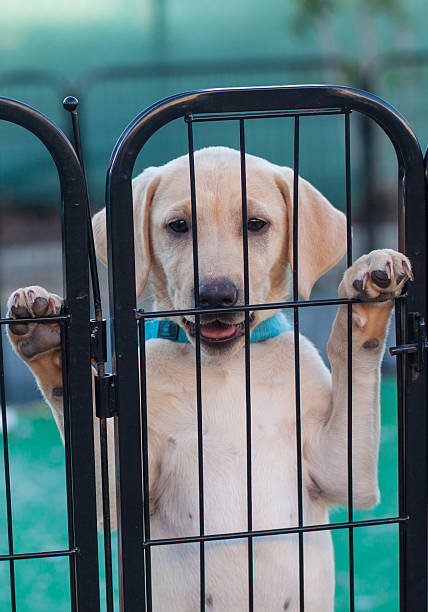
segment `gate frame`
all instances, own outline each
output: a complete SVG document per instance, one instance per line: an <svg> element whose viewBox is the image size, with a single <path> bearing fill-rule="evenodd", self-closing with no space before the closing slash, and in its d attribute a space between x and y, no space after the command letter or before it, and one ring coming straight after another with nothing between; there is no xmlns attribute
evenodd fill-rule
<svg viewBox="0 0 428 612"><path fill-rule="evenodd" d="M113 361L116 370L117 414L115 418L118 495L119 584L121 609L127 612L144 609L145 601L141 578L144 574L143 533L142 451L135 286L135 269L133 237L132 173L137 156L150 137L161 127L174 120L195 114L264 112L338 109L345 114L355 110L376 122L388 136L396 152L398 163L398 213L399 249L407 254L413 264L415 283L409 284L406 302L408 313L418 312L426 319L426 233L424 161L417 139L403 117L392 107L376 96L353 88L330 86L307 85L200 90L172 96L154 104L136 117L123 132L112 153L107 175L106 194L110 305L113 324L111 332ZM410 368L410 359L403 355L398 358L398 383L402 372L404 385L403 403L404 413L402 449L413 449L402 457L405 488L399 493L400 505L399 539L400 545L400 611L427 612L427 434L426 407L427 389L426 372L417 374ZM403 316L398 330L400 343L414 341Z"/></svg>
<svg viewBox="0 0 428 612"><path fill-rule="evenodd" d="M64 404L69 550L19 555L9 554L11 565L15 559L68 556L70 560L70 585L71 609L81 612L96 612L100 610L95 480L94 442L92 402L92 385L90 364L89 301L88 233L81 229L87 227L87 197L83 172L73 146L64 134L45 116L31 107L8 98L0 98L0 120L18 125L35 135L48 151L55 164L60 182L62 221L62 249L64 296L65 302L63 313L56 317L49 317L49 321L58 320L62 326L62 346L64 393ZM9 549L14 546L9 538ZM8 319L2 319L2 323L7 324ZM5 406L2 396L2 411Z"/></svg>

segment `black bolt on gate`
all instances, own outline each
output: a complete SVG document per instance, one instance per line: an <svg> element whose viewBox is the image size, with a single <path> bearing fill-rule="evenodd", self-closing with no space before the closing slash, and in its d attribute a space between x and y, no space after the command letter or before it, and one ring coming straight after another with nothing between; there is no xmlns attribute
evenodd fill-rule
<svg viewBox="0 0 428 612"><path fill-rule="evenodd" d="M375 96L351 88L328 86L287 86L283 87L239 88L195 91L170 97L153 105L135 118L122 134L113 152L107 177L107 213L109 276L112 323L112 349L115 365L116 387L116 414L115 418L118 495L120 609L128 612L152 609L151 551L153 547L194 543L200 545L200 609L205 610L205 542L239 539L248 540L248 610L254 610L252 538L284 534L298 534L300 611L305 610L303 545L305 533L337 529L347 530L349 535L349 610L354 611L354 560L353 537L355 528L397 523L399 531L400 610L410 612L427 611L427 475L426 370L423 357L425 342L423 321L426 317L426 231L424 162L417 140L403 118L390 106ZM414 267L415 280L396 304L397 358L399 471L399 516L368 520L355 520L353 514L351 317L353 300L340 299L300 300L297 292L298 270L298 183L300 125L306 116L343 115L346 174L347 264L352 264L351 204L350 116L353 112L360 113L380 126L388 136L395 150L398 163L399 249L407 254ZM188 315L195 315L196 339L196 412L198 439L199 536L152 540L150 531L145 336L146 319ZM136 311L133 217L131 178L136 158L152 135L163 126L176 119L184 119L187 124L192 217L195 308L160 312ZM346 522L306 526L302 501L302 461L300 389L299 328L300 308L348 304L348 518ZM298 524L291 528L255 531L252 526L251 409L249 310L271 310L280 308L291 309L294 315L296 433ZM200 338L200 314L220 312L245 312L245 349L247 440L247 491L248 527L246 531L205 535L204 525L204 488ZM248 237L246 231L246 186L245 125L250 119L288 117L294 122L294 170L293 301L269 304L249 304ZM199 283L193 124L206 121L235 121L238 125L241 161L245 301L243 305L226 308L204 308L200 306L198 291Z"/></svg>
<svg viewBox="0 0 428 612"><path fill-rule="evenodd" d="M15 564L22 559L47 558L63 556L70 558L70 580L71 608L80 612L95 612L100 609L96 515L91 373L90 368L90 343L88 331L89 309L88 237L85 231L80 231L87 225L86 193L84 177L78 158L72 145L62 132L43 115L28 106L6 98L0 98L0 119L17 125L33 133L47 149L55 163L60 181L62 208L62 234L65 301L63 311L59 316L37 319L40 324L58 322L61 328L63 376L63 396L69 546L66 550L14 553L12 518L13 499L11 495L7 425L2 349L0 345L0 384L7 509L8 541L8 554L0 554L0 561L10 562L10 589L11 611L17 610L15 583ZM0 325L12 324L14 319L0 318ZM22 323L33 323L35 319L20 319Z"/></svg>

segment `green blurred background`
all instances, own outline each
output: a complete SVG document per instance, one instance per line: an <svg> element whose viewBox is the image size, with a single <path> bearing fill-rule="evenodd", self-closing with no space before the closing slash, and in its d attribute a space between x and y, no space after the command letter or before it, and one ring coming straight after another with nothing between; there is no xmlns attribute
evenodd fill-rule
<svg viewBox="0 0 428 612"><path fill-rule="evenodd" d="M16 98L39 109L68 131L68 119L60 103L64 95L72 93L79 96L83 137L93 204L96 208L103 204L105 173L110 153L118 136L133 116L158 99L185 90L207 87L301 83L334 83L369 89L395 105L409 120L424 144L428 135L424 99L428 90L428 47L424 30L428 9L424 0L268 0L262 4L252 1L135 0L59 3L53 0L36 3L8 4L3 7L0 43L0 90L2 95ZM9 144L0 151L0 181L2 207L48 209L57 207L57 182L48 157L28 135L8 126L1 126L0 140ZM317 160L335 147L321 130L312 130L310 177L337 199L340 192L333 168L317 170ZM388 208L390 194L376 177L380 173L392 174L391 162L380 135L375 131L371 154L374 166L371 197L383 200L379 205L383 212ZM185 150L175 129L165 129L163 138L150 148L140 166L163 163ZM257 150L279 163L282 158L281 141L265 130L257 138ZM368 171L358 150L355 188L364 191L364 175ZM217 124L219 140L231 141ZM356 128L355 135L361 149L362 130Z"/></svg>
<svg viewBox="0 0 428 612"><path fill-rule="evenodd" d="M105 175L110 153L121 131L136 114L158 99L185 90L210 87L316 83L332 83L367 89L396 106L412 125L424 149L428 138L428 125L425 114L428 86L427 2L420 0L268 0L262 3L248 0L102 0L65 2L24 0L20 3L4 3L0 28L0 95L15 98L39 109L69 134L69 118L61 106L64 95L77 94L92 206L94 211L103 205ZM59 185L52 160L33 137L17 127L3 124L0 128L0 295L3 315L8 294L17 287L38 283L62 295ZM12 491L16 553L67 547L63 449L53 421L30 374L4 341L5 376L10 432ZM379 129L354 113L351 119L354 257L371 248L397 245L396 159L390 143ZM356 530L356 610L398 611L398 548L396 526ZM338 208L344 208L343 120L339 116L301 119L301 174L321 189ZM16 562L19 612L69 610L68 562L63 559ZM397 514L396 409L393 360L385 359L382 396L381 505L373 511L361 513L362 518ZM283 165L292 164L292 122L283 119L253 122L248 126L247 150ZM185 125L176 121L155 135L138 160L136 171L153 164L161 164L186 151ZM322 307L315 316L308 308L302 312L302 328L323 354L335 309ZM338 530L334 535L336 553L337 611L348 610L347 533ZM238 130L230 123L195 127L196 145L223 144L238 147ZM343 262L316 285L314 296L334 295L344 266ZM9 610L9 564L0 561L0 609ZM0 554L7 552L4 482L0 486ZM333 520L346 519L345 509L334 512ZM103 297L106 302L106 276L102 269Z"/></svg>

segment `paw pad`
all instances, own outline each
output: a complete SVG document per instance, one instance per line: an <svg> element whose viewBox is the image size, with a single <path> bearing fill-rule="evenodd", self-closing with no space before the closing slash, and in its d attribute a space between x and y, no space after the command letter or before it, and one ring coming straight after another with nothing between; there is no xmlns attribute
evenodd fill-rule
<svg viewBox="0 0 428 612"><path fill-rule="evenodd" d="M376 270L372 272L371 273L371 278L373 282L381 288L385 289L386 288L391 284L391 278L386 271L382 270ZM389 262L387 265L390 267Z"/></svg>
<svg viewBox="0 0 428 612"><path fill-rule="evenodd" d="M42 315L47 312L48 306L48 300L42 297L37 297L34 301L32 307L33 312L36 317L44 316Z"/></svg>

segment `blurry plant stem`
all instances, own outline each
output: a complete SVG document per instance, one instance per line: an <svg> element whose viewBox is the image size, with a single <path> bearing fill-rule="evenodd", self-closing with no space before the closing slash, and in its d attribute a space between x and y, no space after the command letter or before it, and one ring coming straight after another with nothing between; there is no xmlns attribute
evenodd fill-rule
<svg viewBox="0 0 428 612"><path fill-rule="evenodd" d="M368 10L366 6L351 2L345 10L355 25L356 37L356 47L360 65L364 66L375 61L381 51L379 44L380 37L377 26L380 20L376 19L376 14ZM337 35L337 19L343 11L339 9L338 11L330 11L319 14L308 15L315 23L323 56L329 56L340 55L343 50L343 45ZM405 13L401 19L394 19L394 14L389 15L383 15L383 19L389 21L390 19L396 24L391 37L391 49L402 48L410 45L412 38L412 33L408 26Z"/></svg>
<svg viewBox="0 0 428 612"><path fill-rule="evenodd" d="M340 44L337 38L335 30L333 26L333 19L328 16L316 20L316 26L320 43L320 45L323 55L327 56L334 56L340 52Z"/></svg>
<svg viewBox="0 0 428 612"><path fill-rule="evenodd" d="M357 30L357 46L361 65L365 65L378 55L378 38L376 30L376 26L373 16L362 10L352 9L352 18ZM329 56L340 55L342 50L341 42L338 39L334 25L335 17L326 14L324 17L316 19L316 25L322 51L325 56Z"/></svg>
<svg viewBox="0 0 428 612"><path fill-rule="evenodd" d="M353 8L353 17L354 23L358 24L359 34L359 43L360 57L364 66L369 62L373 60L378 56L379 50L378 42L379 38L376 27L376 22L375 17L364 10L360 10Z"/></svg>

